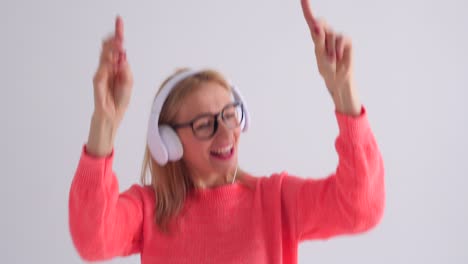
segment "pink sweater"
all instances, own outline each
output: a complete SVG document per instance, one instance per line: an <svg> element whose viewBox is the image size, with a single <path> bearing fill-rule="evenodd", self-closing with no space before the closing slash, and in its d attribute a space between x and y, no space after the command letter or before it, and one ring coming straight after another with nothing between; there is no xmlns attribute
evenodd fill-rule
<svg viewBox="0 0 468 264"><path fill-rule="evenodd" d="M300 178L286 173L274 174L269 177L247 177L253 180L254 188L249 188L240 183L197 191L186 200L184 211L178 218L179 228L173 236L163 235L154 222L155 195L151 187L135 185L120 194L116 174L112 171L113 153L107 157L95 158L87 154L84 146L71 188L69 199L69 222L72 239L81 257L86 260L103 260L139 253L143 264L158 263L249 263L288 264L297 263L298 243L305 240L324 239L339 235L364 232L375 226L383 215L385 197L384 184L384 168L382 158L368 122L366 111L363 106L361 116L351 117L335 112L340 132L334 145L340 158L336 172L323 179Z"/></svg>

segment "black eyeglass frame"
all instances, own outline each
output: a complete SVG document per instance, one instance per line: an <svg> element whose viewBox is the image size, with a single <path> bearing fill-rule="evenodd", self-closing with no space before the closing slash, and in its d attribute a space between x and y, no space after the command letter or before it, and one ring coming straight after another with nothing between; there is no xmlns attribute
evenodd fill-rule
<svg viewBox="0 0 468 264"><path fill-rule="evenodd" d="M220 112L213 114L208 113L202 114L194 118L190 121L183 123L176 124L172 124L171 127L175 130L186 127L190 127L192 128L192 132L194 136L201 140L207 140L213 137L216 133L218 129L219 125L219 118L225 122L226 122L225 119L224 114L225 110L231 107L239 107L240 105L241 113L241 117L237 125L238 126L230 127L228 126L230 129L238 127L242 124L245 115L244 111L245 111L242 103L237 101L230 103L223 107L223 108ZM196 131L195 133L194 123L201 118L205 118L207 117L212 118L214 121L213 127L214 125L213 131L209 136L205 137L203 137L197 136Z"/></svg>

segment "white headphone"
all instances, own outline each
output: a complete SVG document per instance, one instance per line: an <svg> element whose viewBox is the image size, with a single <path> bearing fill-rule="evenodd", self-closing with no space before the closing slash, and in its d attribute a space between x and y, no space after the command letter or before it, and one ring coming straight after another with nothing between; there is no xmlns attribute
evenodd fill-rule
<svg viewBox="0 0 468 264"><path fill-rule="evenodd" d="M202 70L186 70L175 75L162 87L159 93L154 100L151 111L149 120L147 138L147 142L151 155L159 165L164 166L169 161L176 161L181 159L183 155L183 148L175 130L170 126L165 124L159 125L159 117L165 101L171 92L178 83L187 78L202 72ZM249 124L249 116L246 105L238 89L234 85L229 84L232 90L234 100L241 102L244 110L244 118L241 125L243 132L247 131Z"/></svg>

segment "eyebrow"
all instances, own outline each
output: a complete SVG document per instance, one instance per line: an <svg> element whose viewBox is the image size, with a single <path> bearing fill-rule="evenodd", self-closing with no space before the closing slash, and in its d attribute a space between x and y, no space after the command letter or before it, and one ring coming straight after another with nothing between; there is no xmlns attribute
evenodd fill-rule
<svg viewBox="0 0 468 264"><path fill-rule="evenodd" d="M204 112L199 114L190 120L193 121L202 117L211 117L220 113L222 111L218 111L217 113Z"/></svg>
<svg viewBox="0 0 468 264"><path fill-rule="evenodd" d="M178 123L176 121L176 124L180 125L184 125L189 124L195 121L196 119L204 117L210 117L214 115L219 114L222 110L215 113L207 112L203 112L199 114L198 114L192 118L187 121ZM223 108L224 110L224 107Z"/></svg>
<svg viewBox="0 0 468 264"><path fill-rule="evenodd" d="M220 114L227 106L237 103L235 100L224 105L221 109L221 110L215 113L207 112L203 112L197 115L191 119L188 120L190 121L178 123L176 124L180 125L185 125L190 124L193 122L197 119L203 117L212 117L212 116Z"/></svg>

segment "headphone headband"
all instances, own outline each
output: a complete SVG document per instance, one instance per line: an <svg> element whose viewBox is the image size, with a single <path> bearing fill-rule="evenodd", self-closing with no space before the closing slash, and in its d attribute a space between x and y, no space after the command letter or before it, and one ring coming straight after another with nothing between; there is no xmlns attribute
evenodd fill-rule
<svg viewBox="0 0 468 264"><path fill-rule="evenodd" d="M193 70L186 70L177 74L168 80L165 84L161 89L161 90L154 100L151 112L151 114L155 114L158 118L157 122L159 121L159 117L163 106L165 101L169 95L170 93L177 84L185 79L194 75L200 72L201 71Z"/></svg>

